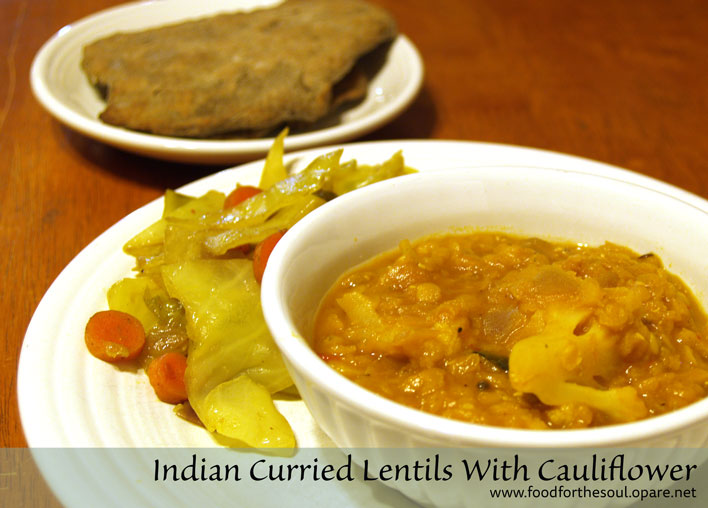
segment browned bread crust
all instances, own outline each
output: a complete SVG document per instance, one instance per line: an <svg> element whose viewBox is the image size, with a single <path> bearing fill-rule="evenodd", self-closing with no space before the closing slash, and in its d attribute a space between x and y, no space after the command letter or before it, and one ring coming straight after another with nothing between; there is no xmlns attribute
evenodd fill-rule
<svg viewBox="0 0 708 508"><path fill-rule="evenodd" d="M119 33L92 43L84 48L82 66L91 82L107 93L107 107L99 117L107 123L162 135L190 137L211 137L239 131L267 130L289 122L313 122L328 114L334 106L333 86L348 74L358 58L396 35L396 23L386 11L359 0L289 0L273 8L220 15L133 33Z"/></svg>

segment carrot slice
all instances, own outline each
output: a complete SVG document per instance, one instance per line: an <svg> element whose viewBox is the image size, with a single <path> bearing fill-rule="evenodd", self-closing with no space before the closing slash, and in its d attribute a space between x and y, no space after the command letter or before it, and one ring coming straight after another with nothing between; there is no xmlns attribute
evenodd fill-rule
<svg viewBox="0 0 708 508"><path fill-rule="evenodd" d="M263 191L260 188L251 186L242 186L238 185L226 198L223 206L224 210L232 208L236 206L247 199Z"/></svg>
<svg viewBox="0 0 708 508"><path fill-rule="evenodd" d="M187 361L185 355L173 352L169 352L151 361L147 370L147 374L150 382L157 396L161 401L172 404L177 404L187 400L187 393L184 378Z"/></svg>
<svg viewBox="0 0 708 508"><path fill-rule="evenodd" d="M112 363L127 360L133 360L140 354L145 344L145 332L143 326L138 319L127 313L115 310L99 311L89 319L85 331L85 343L90 353L97 358Z"/></svg>
<svg viewBox="0 0 708 508"><path fill-rule="evenodd" d="M254 250L253 259L254 274L257 281L260 285L267 263L268 259L278 241L282 238L286 231L280 231L271 235L258 244Z"/></svg>

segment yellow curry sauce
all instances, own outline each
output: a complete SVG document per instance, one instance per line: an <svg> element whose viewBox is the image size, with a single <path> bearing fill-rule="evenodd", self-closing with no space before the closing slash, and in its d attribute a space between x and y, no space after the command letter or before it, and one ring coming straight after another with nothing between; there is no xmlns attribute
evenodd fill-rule
<svg viewBox="0 0 708 508"><path fill-rule="evenodd" d="M664 268L656 254L642 255L610 243L597 247L488 233L428 237L415 243L404 241L395 252L384 254L344 275L324 298L315 322L314 349L329 365L359 385L405 405L450 418L489 425L537 429L581 428L632 421L678 409L708 395L708 347L705 315L687 286Z"/></svg>

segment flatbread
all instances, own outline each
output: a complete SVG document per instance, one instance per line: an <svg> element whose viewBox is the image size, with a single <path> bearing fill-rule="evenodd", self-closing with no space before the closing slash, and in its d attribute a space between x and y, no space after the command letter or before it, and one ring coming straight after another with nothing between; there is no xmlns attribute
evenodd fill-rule
<svg viewBox="0 0 708 508"><path fill-rule="evenodd" d="M396 21L384 10L360 0L289 0L275 7L245 12L229 13L133 33L119 33L92 43L84 48L82 66L90 81L105 93L107 105L100 117L106 123L161 135L204 138L239 132L262 132L289 123L315 122L330 113L338 103L334 90L337 83L347 101L360 97L366 90L366 82L353 70L356 60L396 36Z"/></svg>

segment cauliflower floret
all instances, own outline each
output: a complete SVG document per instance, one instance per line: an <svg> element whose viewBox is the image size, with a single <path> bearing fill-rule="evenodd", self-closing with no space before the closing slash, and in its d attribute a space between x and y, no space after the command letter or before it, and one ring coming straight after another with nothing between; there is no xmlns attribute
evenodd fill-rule
<svg viewBox="0 0 708 508"><path fill-rule="evenodd" d="M602 389L596 380L611 376L618 368L619 354L614 340L601 325L595 324L582 334L577 335L573 332L591 313L586 310L556 308L547 311L545 318L546 326L541 333L521 340L512 348L509 360L509 374L512 387L520 392L533 393L545 404L555 406L572 403L583 403L605 413L618 422L632 421L647 416L647 409L634 387L628 386L620 388Z"/></svg>

